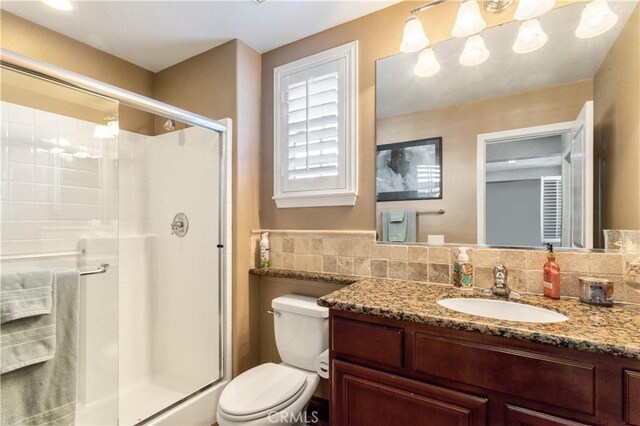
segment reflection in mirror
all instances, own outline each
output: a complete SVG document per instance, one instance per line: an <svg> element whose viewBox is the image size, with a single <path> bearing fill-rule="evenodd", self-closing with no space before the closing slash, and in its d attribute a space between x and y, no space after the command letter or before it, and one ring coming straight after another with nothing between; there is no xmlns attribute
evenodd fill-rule
<svg viewBox="0 0 640 426"><path fill-rule="evenodd" d="M609 6L619 19L609 30L595 37L581 38L575 34L586 6L582 1L554 9L537 18L547 37L546 44L534 51L522 54L513 51L522 24L518 20L481 32L489 58L474 66L463 66L460 59L468 39L454 38L431 46L440 66L440 71L426 78L413 73L420 52L400 54L377 61L376 102L376 128L378 152L393 152L388 148L416 140L441 139L440 197L377 197L378 234L382 240L399 243L411 241L522 247L540 246L548 242L560 247L586 248L603 247L603 229L640 229L640 19L638 1L609 1ZM378 178L403 180L403 174L378 166ZM415 216L415 226L408 224Z"/></svg>
<svg viewBox="0 0 640 426"><path fill-rule="evenodd" d="M441 161L441 138L430 139L383 145L378 145L376 159L376 189L377 201L415 200L426 199L437 199L442 198Z"/></svg>

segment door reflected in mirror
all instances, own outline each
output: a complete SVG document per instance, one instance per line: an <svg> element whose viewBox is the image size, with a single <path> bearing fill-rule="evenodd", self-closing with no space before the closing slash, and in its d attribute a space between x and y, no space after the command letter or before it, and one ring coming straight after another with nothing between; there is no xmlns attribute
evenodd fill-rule
<svg viewBox="0 0 640 426"><path fill-rule="evenodd" d="M521 24L516 21L482 31L490 57L476 66L464 66L458 61L466 42L465 38L454 38L431 46L442 69L430 77L419 77L412 71L420 53L405 53L378 60L376 87L376 139L378 155L403 142L441 138L441 165L440 198L382 197L377 184L377 223L380 240L398 243L435 241L463 245L481 244L516 247L540 246L548 242L560 247L587 248L604 247L602 229L640 229L640 20L638 1L608 1L619 20L609 31L588 39L578 37L575 32L585 6L580 2L557 8L537 18L549 39L540 49L524 54L514 53L513 46ZM377 182L386 178L377 156Z"/></svg>

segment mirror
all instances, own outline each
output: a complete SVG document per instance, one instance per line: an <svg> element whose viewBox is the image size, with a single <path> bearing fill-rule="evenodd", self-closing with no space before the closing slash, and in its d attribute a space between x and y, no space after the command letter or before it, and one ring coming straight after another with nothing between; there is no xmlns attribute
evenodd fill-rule
<svg viewBox="0 0 640 426"><path fill-rule="evenodd" d="M376 95L377 190L376 207L379 240L388 242L535 247L548 243L567 248L603 248L603 229L640 229L640 69L640 13L637 1L608 1L619 20L608 32L586 39L575 36L585 3L581 2L557 8L537 18L549 39L541 48L529 53L515 53L514 48L521 22L515 21L481 32L490 57L480 65L464 66L459 60L467 39L451 38L432 47L441 69L427 78L413 73L420 53L403 53L377 60ZM406 147L424 141L440 141L432 156L416 154ZM381 180L394 185L381 186Z"/></svg>

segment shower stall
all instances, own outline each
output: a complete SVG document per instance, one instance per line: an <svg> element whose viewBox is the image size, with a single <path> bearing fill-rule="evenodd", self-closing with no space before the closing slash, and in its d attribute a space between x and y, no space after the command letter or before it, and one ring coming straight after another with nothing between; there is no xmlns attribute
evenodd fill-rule
<svg viewBox="0 0 640 426"><path fill-rule="evenodd" d="M188 424L214 424L219 393L230 378L231 171L231 120L215 121L3 49L0 100L1 166L0 267L4 272L41 268L71 268L81 270L76 366L77 395L75 401L75 423L79 425Z"/></svg>

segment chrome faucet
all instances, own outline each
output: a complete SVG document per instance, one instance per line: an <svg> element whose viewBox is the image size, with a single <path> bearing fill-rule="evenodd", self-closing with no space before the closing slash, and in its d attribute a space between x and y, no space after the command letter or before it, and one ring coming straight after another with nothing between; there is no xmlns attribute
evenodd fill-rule
<svg viewBox="0 0 640 426"><path fill-rule="evenodd" d="M502 264L496 264L493 270L494 284L490 289L486 289L482 291L483 294L492 295L500 297L509 298L518 298L520 295L516 292L512 291L508 284L508 269Z"/></svg>

